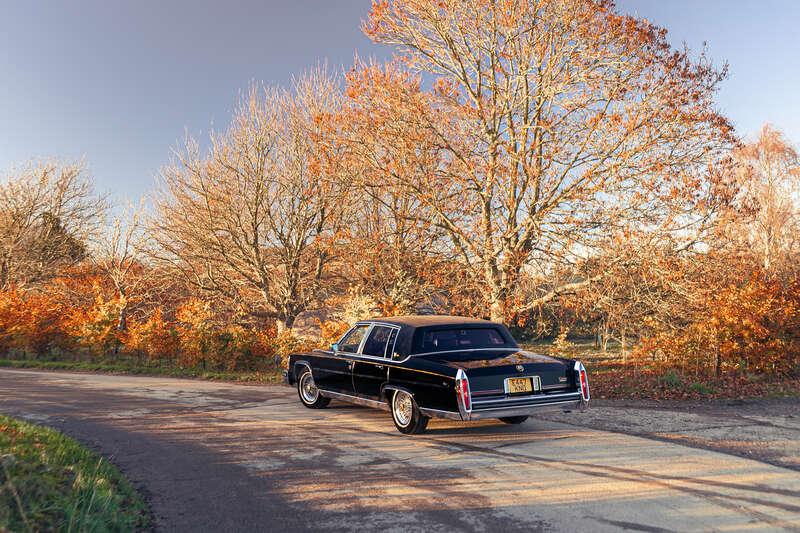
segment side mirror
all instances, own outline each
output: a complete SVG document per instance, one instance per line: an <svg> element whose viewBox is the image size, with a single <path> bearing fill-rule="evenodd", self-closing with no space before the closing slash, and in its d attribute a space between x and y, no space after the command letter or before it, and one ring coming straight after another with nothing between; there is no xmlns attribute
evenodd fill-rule
<svg viewBox="0 0 800 533"><path fill-rule="evenodd" d="M332 351L337 352L339 351L339 347L338 343L332 343L330 347Z"/></svg>
<svg viewBox="0 0 800 533"><path fill-rule="evenodd" d="M403 357L400 353L396 352L393 352L392 356L392 360L399 360L403 359Z"/></svg>

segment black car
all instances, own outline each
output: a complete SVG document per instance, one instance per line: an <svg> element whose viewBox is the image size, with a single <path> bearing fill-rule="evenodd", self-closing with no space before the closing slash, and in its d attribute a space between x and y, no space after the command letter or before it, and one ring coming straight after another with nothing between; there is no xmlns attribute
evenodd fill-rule
<svg viewBox="0 0 800 533"><path fill-rule="evenodd" d="M334 399L378 408L390 411L397 429L404 434L421 433L432 416L464 421L483 419L497 419L510 424L520 424L539 409L584 407L590 399L587 372L579 361L550 357L521 350L505 326L488 321L454 316L407 316L357 321L331 349L290 355L286 377L288 384L297 386L300 399L307 408L324 408Z"/></svg>

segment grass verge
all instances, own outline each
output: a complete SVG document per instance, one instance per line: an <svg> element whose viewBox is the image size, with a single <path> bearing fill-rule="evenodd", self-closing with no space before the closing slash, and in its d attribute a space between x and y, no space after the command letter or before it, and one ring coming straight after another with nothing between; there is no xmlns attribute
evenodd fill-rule
<svg viewBox="0 0 800 533"><path fill-rule="evenodd" d="M0 531L129 531L146 529L149 523L146 505L130 484L114 466L76 441L54 430L0 415Z"/></svg>
<svg viewBox="0 0 800 533"><path fill-rule="evenodd" d="M279 382L282 378L281 371L276 369L271 371L253 372L231 372L209 371L198 369L171 367L143 366L134 364L120 363L73 361L54 361L32 360L0 359L0 367L40 369L49 370L62 370L82 372L141 375L150 376L162 376L238 382L269 383Z"/></svg>

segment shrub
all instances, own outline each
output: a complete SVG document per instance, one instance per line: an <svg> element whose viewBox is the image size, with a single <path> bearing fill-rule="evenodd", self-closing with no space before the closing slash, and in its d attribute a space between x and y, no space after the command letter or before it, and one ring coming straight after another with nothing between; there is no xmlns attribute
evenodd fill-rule
<svg viewBox="0 0 800 533"><path fill-rule="evenodd" d="M680 388L683 384L681 377L673 370L672 369L658 379L661 385L666 387L675 389Z"/></svg>
<svg viewBox="0 0 800 533"><path fill-rule="evenodd" d="M691 313L684 327L658 330L643 340L637 351L638 356L655 362L665 367L672 367L697 375L747 372L780 375L796 375L800 370L800 279L785 283L755 275L740 284L731 284L721 287L709 287L708 293L698 299L702 305Z"/></svg>
<svg viewBox="0 0 800 533"><path fill-rule="evenodd" d="M62 320L67 313L62 303L45 292L25 292L13 287L8 290L0 292L0 352L16 352L30 356L46 353L57 347L70 347L68 335L64 332Z"/></svg>
<svg viewBox="0 0 800 533"><path fill-rule="evenodd" d="M165 320L163 310L159 307L153 311L144 322L131 321L123 338L123 341L128 351L145 356L148 360L155 361L166 359L173 360L177 358L180 348L178 336L174 324Z"/></svg>

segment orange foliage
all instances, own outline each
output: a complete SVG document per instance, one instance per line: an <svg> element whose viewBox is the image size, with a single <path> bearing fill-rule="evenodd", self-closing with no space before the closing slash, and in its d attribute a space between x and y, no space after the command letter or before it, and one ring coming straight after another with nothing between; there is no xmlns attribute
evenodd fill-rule
<svg viewBox="0 0 800 533"><path fill-rule="evenodd" d="M57 347L67 347L70 343L62 328L62 317L66 314L63 304L48 293L26 292L13 288L0 292L0 352L18 351L28 355L44 354Z"/></svg>
<svg viewBox="0 0 800 533"><path fill-rule="evenodd" d="M787 375L797 373L800 362L800 278L796 278L787 283L767 279L762 275L756 274L740 285L732 283L723 287L711 287L698 299L703 303L701 308L694 311L687 327L676 330L659 331L643 340L637 355L647 358L655 357L663 363L696 374L714 373L719 376L724 373L761 373Z"/></svg>
<svg viewBox="0 0 800 533"><path fill-rule="evenodd" d="M176 359L180 350L179 340L173 324L165 320L163 310L159 307L153 311L149 317L142 322L135 321L130 324L124 338L125 345L132 351L145 356L150 360L159 360L163 359L172 360Z"/></svg>
<svg viewBox="0 0 800 533"><path fill-rule="evenodd" d="M329 345L339 340L351 325L343 321L333 320L329 320L320 323L320 328L322 340L322 344Z"/></svg>
<svg viewBox="0 0 800 533"><path fill-rule="evenodd" d="M171 312L159 306L144 314L143 318L129 320L125 332L117 329L121 302L98 283L96 277L77 274L65 280L58 280L43 287L41 291L27 293L14 288L0 292L0 352L2 356L48 357L59 351L78 358L87 354L93 357L133 356L155 362L214 370L250 370L266 368L275 364L275 355L307 348L289 332L278 335L273 327L262 328L232 323L229 317L217 316L210 302L197 298L188 299Z"/></svg>
<svg viewBox="0 0 800 533"><path fill-rule="evenodd" d="M78 345L94 355L102 355L118 348L120 342L119 333L116 328L120 309L120 303L118 299L105 299L101 294L97 294L92 304L88 307L79 307L71 309L64 317L62 323L63 331L75 340Z"/></svg>

